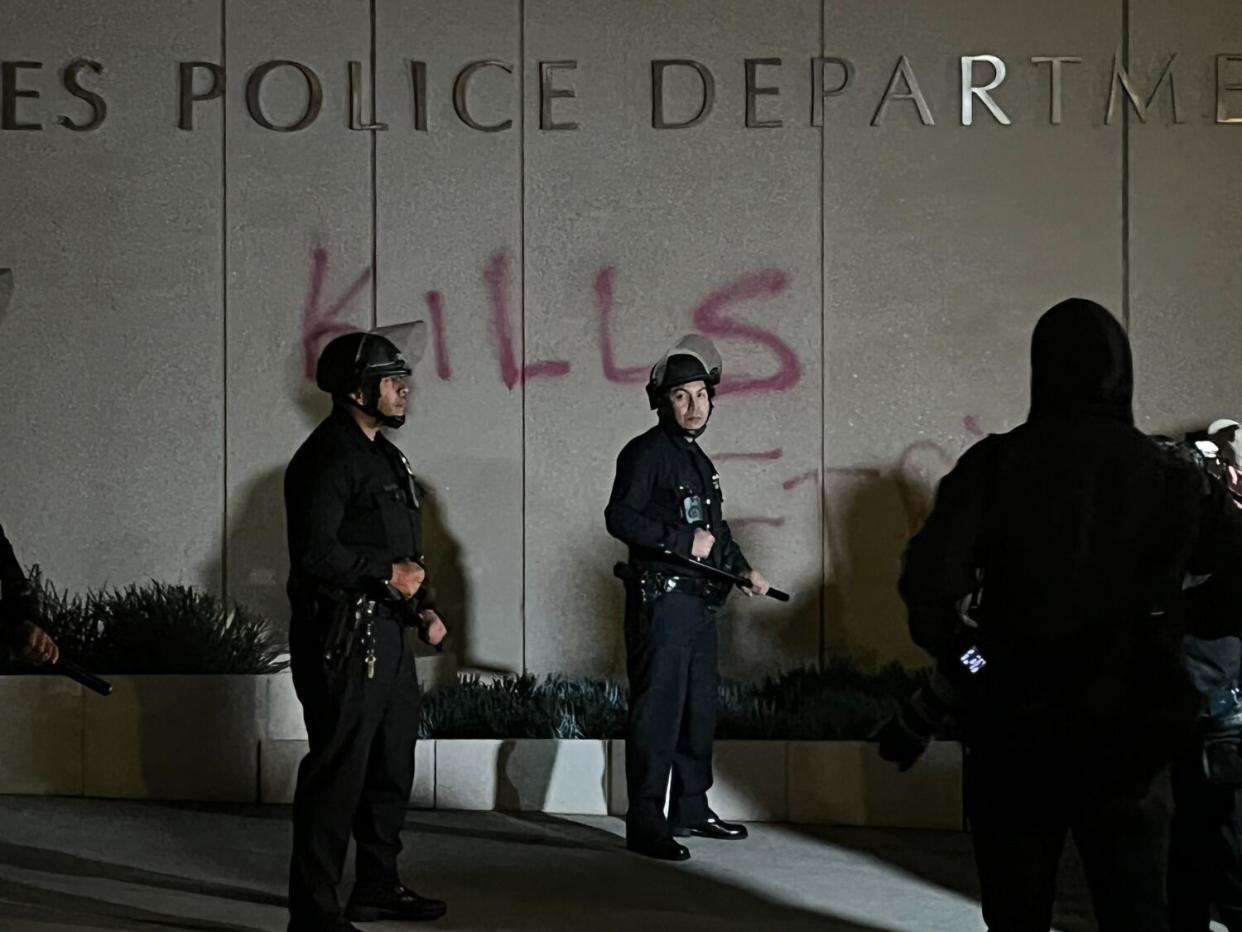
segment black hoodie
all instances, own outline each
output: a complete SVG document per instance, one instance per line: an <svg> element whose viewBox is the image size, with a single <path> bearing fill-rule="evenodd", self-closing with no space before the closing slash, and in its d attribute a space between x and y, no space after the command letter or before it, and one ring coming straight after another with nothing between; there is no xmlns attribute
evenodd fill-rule
<svg viewBox="0 0 1242 932"><path fill-rule="evenodd" d="M1044 752L1058 746L1091 747L1148 741L1157 757L1197 713L1197 699L1181 666L1181 582L1185 573L1242 567L1242 522L1192 466L1164 451L1133 426L1131 353L1125 332L1106 309L1088 300L1070 299L1043 314L1032 337L1031 409L1027 422L1011 432L986 438L967 451L940 485L932 515L908 546L900 585L914 641L951 669L964 632L955 606L982 581L978 632L967 632L990 663L972 683L979 697L972 740Z"/></svg>
<svg viewBox="0 0 1242 932"><path fill-rule="evenodd" d="M27 620L34 620L35 602L29 583L9 541L0 526L0 647L10 646L20 638L20 623Z"/></svg>

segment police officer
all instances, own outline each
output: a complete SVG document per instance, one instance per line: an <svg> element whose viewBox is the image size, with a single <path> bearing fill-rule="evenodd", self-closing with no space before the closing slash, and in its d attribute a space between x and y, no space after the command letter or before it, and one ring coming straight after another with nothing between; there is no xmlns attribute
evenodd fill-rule
<svg viewBox="0 0 1242 932"><path fill-rule="evenodd" d="M33 664L56 663L59 659L59 650L53 639L42 630L34 620L39 617L37 599L8 539L0 526L0 645L21 659Z"/></svg>
<svg viewBox="0 0 1242 932"><path fill-rule="evenodd" d="M397 871L401 829L412 785L420 702L414 659L404 643L403 623L415 624L426 641L438 646L446 631L426 596L421 550L420 490L404 455L380 431L404 424L412 369L395 344L380 332L340 335L325 347L317 365L316 385L334 398L333 410L296 452L285 474L292 615L290 641L294 687L303 706L310 749L300 765L293 809L293 840L289 900L291 932L353 929L348 920L435 919L446 913L445 903L420 896L403 885ZM336 895L351 832L356 841L356 882L343 917Z"/></svg>
<svg viewBox="0 0 1242 932"><path fill-rule="evenodd" d="M626 584L625 631L630 698L626 753L626 775L628 794L627 847L642 854L666 860L685 860L690 854L674 837L746 838L746 827L721 821L708 805L707 791L712 784L712 747L716 716L717 654L716 611L728 595L729 583L722 584L683 561L690 557L750 579L748 594L765 594L769 583L748 564L723 517L723 499L718 473L697 442L707 427L721 373L721 360L710 340L694 334L680 340L652 369L646 389L651 408L658 413L658 424L629 442L618 456L614 485L605 513L608 532L629 546L629 563L617 567ZM668 818L662 811L671 768L672 777Z"/></svg>
<svg viewBox="0 0 1242 932"><path fill-rule="evenodd" d="M980 881L984 919L991 932L1047 931L1051 923L1057 868L1067 837L1072 834L1083 861L1101 932L1167 932L1165 872L1171 808L1170 763L1192 734L1200 703L1183 665L1181 638L1186 617L1181 586L1186 573L1235 572L1242 558L1242 522L1220 486L1210 487L1196 468L1159 447L1133 425L1131 351L1125 331L1106 309L1090 301L1072 298L1045 312L1034 330L1031 347L1031 406L1027 422L1007 434L987 437L966 452L940 485L931 516L909 545L900 582L913 639L931 655L965 701L966 805ZM905 764L900 726L881 736L881 753ZM973 626L964 624L958 606L971 597ZM914 746L927 732L916 728Z"/></svg>

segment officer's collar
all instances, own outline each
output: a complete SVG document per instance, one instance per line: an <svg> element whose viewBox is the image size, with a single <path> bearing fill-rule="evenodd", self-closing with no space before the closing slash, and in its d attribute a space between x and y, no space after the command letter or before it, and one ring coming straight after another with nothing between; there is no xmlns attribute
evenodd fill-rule
<svg viewBox="0 0 1242 932"><path fill-rule="evenodd" d="M377 431L374 442L368 438L361 426L354 417L349 408L342 404L336 403L329 418L339 432L349 437L351 441L360 449L371 451L379 451L378 444L385 439L382 432Z"/></svg>
<svg viewBox="0 0 1242 932"><path fill-rule="evenodd" d="M696 439L687 436L683 430L676 422L675 418L670 414L666 415L661 415L659 425L665 434L681 447L689 447L696 445Z"/></svg>

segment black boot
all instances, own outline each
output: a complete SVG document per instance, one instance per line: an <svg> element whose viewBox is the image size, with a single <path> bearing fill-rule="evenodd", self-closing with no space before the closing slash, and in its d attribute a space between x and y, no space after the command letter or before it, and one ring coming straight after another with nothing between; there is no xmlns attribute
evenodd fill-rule
<svg viewBox="0 0 1242 932"><path fill-rule="evenodd" d="M663 835L653 836L627 836L626 844L628 849L642 855L662 860L675 861L683 861L689 859L690 854L687 848L677 842L671 837Z"/></svg>
<svg viewBox="0 0 1242 932"><path fill-rule="evenodd" d="M707 818L703 822L686 825L671 825L672 832L675 837L686 837L695 836L720 840L740 840L748 837L748 831L744 825L722 821L714 812L709 810Z"/></svg>
<svg viewBox="0 0 1242 932"><path fill-rule="evenodd" d="M440 919L447 911L447 905L442 901L421 896L398 882L384 887L355 887L346 909L346 915L351 921L366 922L382 919L390 919L414 921L426 921Z"/></svg>

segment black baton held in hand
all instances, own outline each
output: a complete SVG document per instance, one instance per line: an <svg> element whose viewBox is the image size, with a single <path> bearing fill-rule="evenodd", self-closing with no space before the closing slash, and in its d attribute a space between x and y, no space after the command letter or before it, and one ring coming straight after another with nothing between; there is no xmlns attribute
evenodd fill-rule
<svg viewBox="0 0 1242 932"><path fill-rule="evenodd" d="M89 689L105 697L110 695L113 690L112 684L87 671L72 661L62 659L46 668L49 672L61 674L79 683Z"/></svg>
<svg viewBox="0 0 1242 932"><path fill-rule="evenodd" d="M661 549L662 556L670 560L701 571L716 578L733 583L744 588L750 588L751 584L747 578L737 575L710 565L690 557L686 557L666 549ZM781 602L790 602L790 594L775 588L769 588L765 595Z"/></svg>

